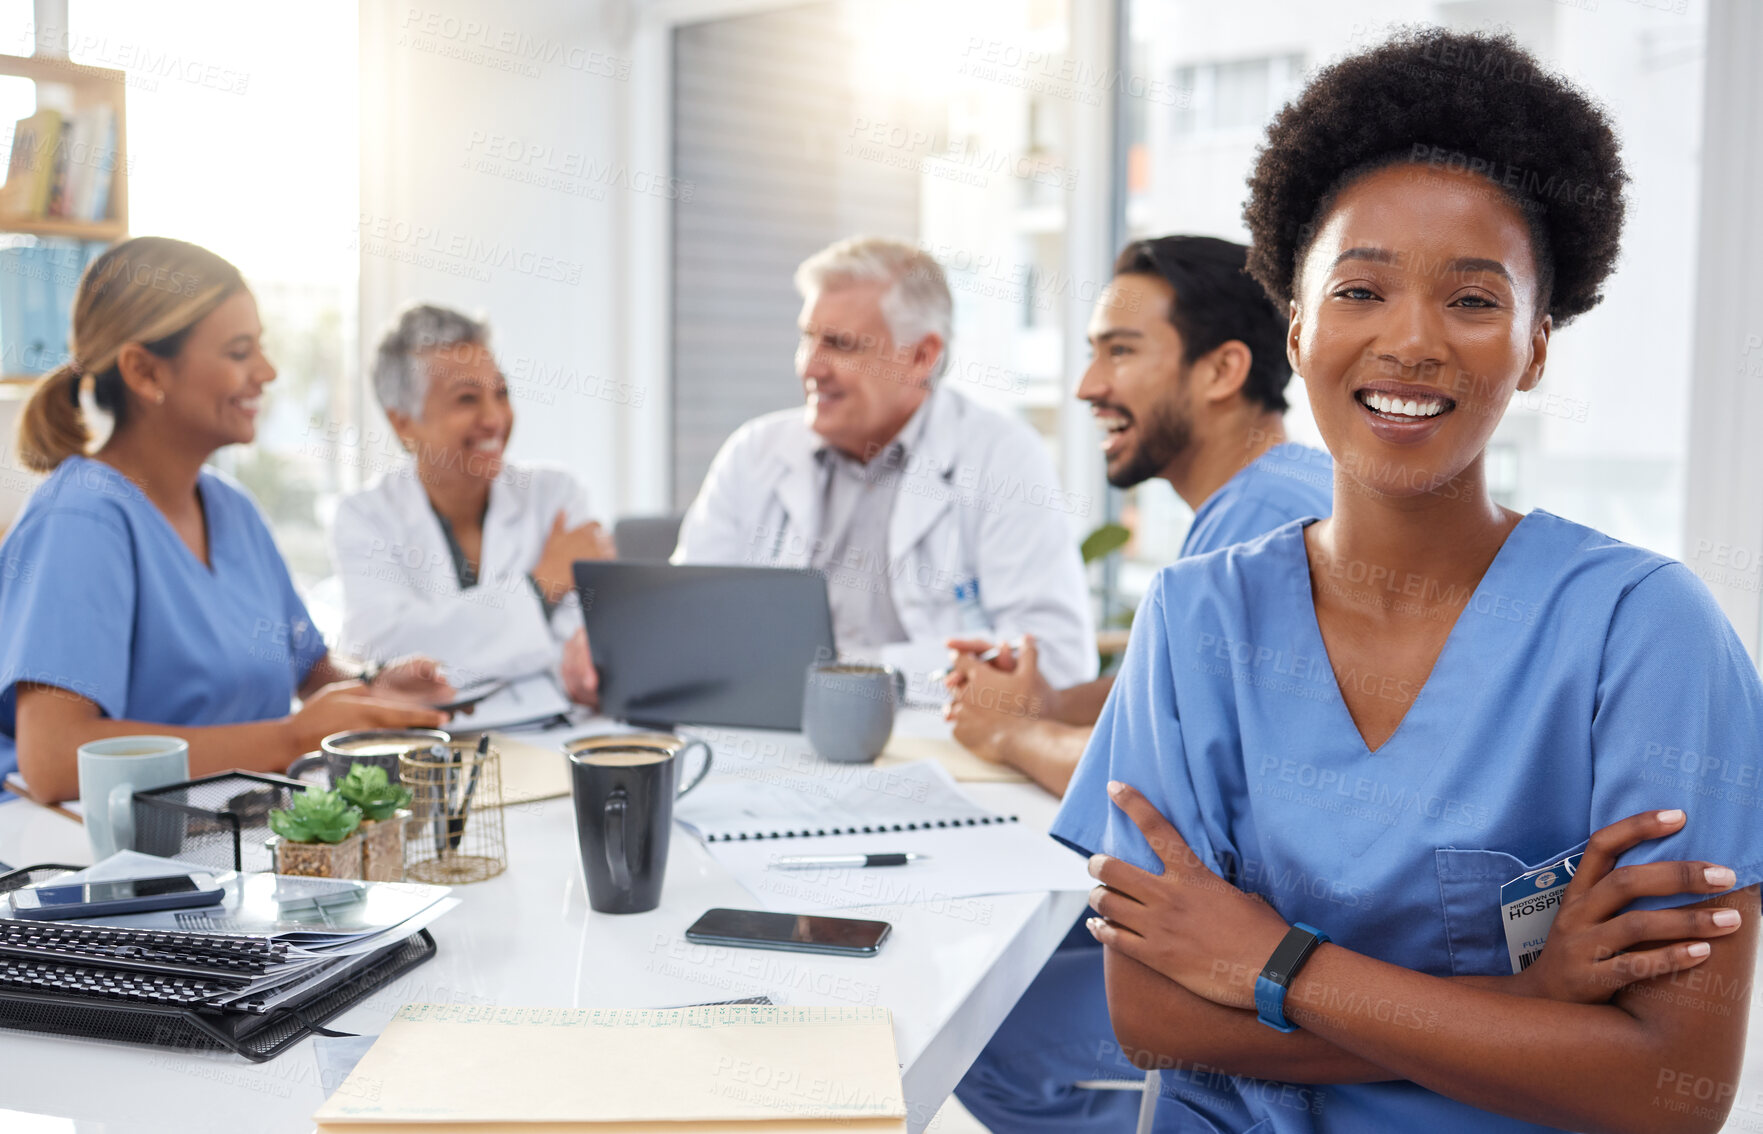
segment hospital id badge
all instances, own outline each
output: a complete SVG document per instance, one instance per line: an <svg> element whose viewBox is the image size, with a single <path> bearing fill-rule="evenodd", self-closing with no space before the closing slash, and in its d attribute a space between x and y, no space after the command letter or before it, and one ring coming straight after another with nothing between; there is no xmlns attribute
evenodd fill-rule
<svg viewBox="0 0 1763 1134"><path fill-rule="evenodd" d="M1540 956L1565 892L1574 875L1583 854L1582 850L1567 855L1553 864L1533 869L1502 885L1500 893L1501 916L1512 971L1515 975L1525 970Z"/></svg>

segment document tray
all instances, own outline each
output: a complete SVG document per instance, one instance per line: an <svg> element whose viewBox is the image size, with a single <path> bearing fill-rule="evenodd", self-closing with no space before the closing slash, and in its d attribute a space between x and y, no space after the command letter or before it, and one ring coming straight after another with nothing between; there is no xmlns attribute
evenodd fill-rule
<svg viewBox="0 0 1763 1134"><path fill-rule="evenodd" d="M370 955L366 963L336 983L318 986L309 994L260 1015L236 1011L117 1002L106 998L0 988L0 1027L93 1039L184 1049L228 1050L255 1062L268 1061L311 1034L326 1032L322 1025L405 972L431 958L436 951L435 941L426 929L413 936Z"/></svg>

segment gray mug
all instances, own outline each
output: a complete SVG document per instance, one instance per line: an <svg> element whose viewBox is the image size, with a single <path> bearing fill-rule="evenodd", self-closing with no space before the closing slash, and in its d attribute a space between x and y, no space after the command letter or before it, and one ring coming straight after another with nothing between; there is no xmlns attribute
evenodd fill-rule
<svg viewBox="0 0 1763 1134"><path fill-rule="evenodd" d="M179 737L147 735L104 739L81 745L77 751L78 780L83 821L95 862L122 850L135 849L133 793L189 780L188 743ZM162 854L166 848L145 848Z"/></svg>
<svg viewBox="0 0 1763 1134"><path fill-rule="evenodd" d="M889 665L850 662L818 662L807 669L803 706L802 729L815 753L827 761L841 763L868 763L883 751L891 735L895 712L905 693L905 675Z"/></svg>
<svg viewBox="0 0 1763 1134"><path fill-rule="evenodd" d="M386 771L389 783L396 785L400 782L399 759L402 755L422 756L451 744L451 734L441 730L419 729L368 729L342 731L323 737L319 752L300 756L291 763L286 772L291 778L300 778L304 772L316 767L324 769L333 788L346 776L353 765L359 763L377 766Z"/></svg>

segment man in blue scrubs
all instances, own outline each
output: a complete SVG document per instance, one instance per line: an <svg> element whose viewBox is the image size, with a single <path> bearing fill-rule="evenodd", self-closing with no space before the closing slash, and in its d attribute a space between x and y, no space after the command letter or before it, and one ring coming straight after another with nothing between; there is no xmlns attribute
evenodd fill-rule
<svg viewBox="0 0 1763 1134"><path fill-rule="evenodd" d="M1283 419L1291 370L1284 350L1285 321L1245 272L1246 247L1212 237L1170 236L1130 243L1116 260L1114 279L1099 298L1088 331L1093 358L1077 390L1103 429L1108 482L1127 489L1156 477L1167 481L1196 513L1179 552L1183 558L1249 540L1296 518L1330 515L1333 467L1327 452L1287 441ZM1064 792L1112 685L1113 677L1055 690L1037 670L1037 645L1030 636L989 665L977 658L991 643L958 639L948 681L955 738L984 759L1016 768L1056 795Z"/></svg>
<svg viewBox="0 0 1763 1134"><path fill-rule="evenodd" d="M1078 389L1106 433L1102 447L1110 483L1123 489L1156 477L1168 481L1196 513L1180 553L1184 558L1252 539L1299 518L1327 516L1331 510L1332 466L1327 453L1286 441L1283 419L1291 370L1283 347L1287 323L1245 271L1246 247L1210 237L1171 236L1130 244L1116 261L1115 278L1099 299L1088 333L1094 357ZM1096 1080L1136 1086L1144 1077L1119 1054L1107 1010L1100 949L1080 924L1049 961L956 1089L963 1104L996 1134L1131 1130L1139 1107L1138 1091L1078 1086ZM1064 792L1112 685L1112 677L1056 692L1039 676L1032 641L989 666L975 658L986 643L961 641L949 680L955 737L984 758L1017 768L1057 795Z"/></svg>

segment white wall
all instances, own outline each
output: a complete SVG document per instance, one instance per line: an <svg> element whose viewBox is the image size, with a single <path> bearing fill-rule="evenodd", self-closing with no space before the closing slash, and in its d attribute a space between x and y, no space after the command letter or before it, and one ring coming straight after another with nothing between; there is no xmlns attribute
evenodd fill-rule
<svg viewBox="0 0 1763 1134"><path fill-rule="evenodd" d="M586 483L596 510L606 520L659 497L659 488L639 482L645 462L629 453L626 439L653 434L634 427L666 402L661 376L627 373L622 331L629 313L628 291L620 286L621 239L633 212L666 204L666 171L635 168L622 157L625 114L634 72L618 2L561 5L534 0L441 0L435 3L361 4L361 107L360 344L364 377L378 333L401 303L424 299L487 314L493 325L493 345L512 386L517 415L510 458L563 464ZM362 421L384 422L368 390Z"/></svg>

